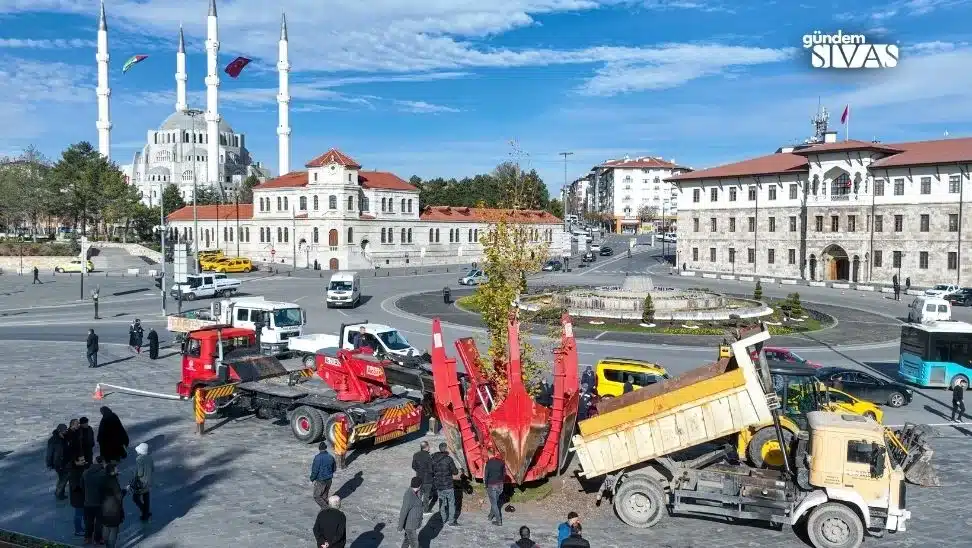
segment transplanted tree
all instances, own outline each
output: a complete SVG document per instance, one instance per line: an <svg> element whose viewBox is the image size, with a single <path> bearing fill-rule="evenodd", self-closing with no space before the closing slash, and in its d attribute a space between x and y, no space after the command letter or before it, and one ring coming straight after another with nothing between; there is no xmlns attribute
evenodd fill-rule
<svg viewBox="0 0 972 548"><path fill-rule="evenodd" d="M658 207L645 204L640 207L638 211L638 215L639 219L642 223L651 223L658 219Z"/></svg>

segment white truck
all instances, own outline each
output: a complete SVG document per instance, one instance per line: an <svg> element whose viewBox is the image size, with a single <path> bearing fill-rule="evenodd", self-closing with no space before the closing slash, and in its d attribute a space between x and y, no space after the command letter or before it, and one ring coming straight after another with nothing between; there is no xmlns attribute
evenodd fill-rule
<svg viewBox="0 0 972 548"><path fill-rule="evenodd" d="M256 330L258 321L262 326L257 335L261 351L265 354L277 356L288 354L288 339L302 335L306 319L306 312L296 303L268 301L261 296L226 299L212 302L210 309L193 310L168 316L167 321L168 331L182 335L191 331L215 325L226 325Z"/></svg>
<svg viewBox="0 0 972 548"><path fill-rule="evenodd" d="M193 300L200 298L219 298L231 296L241 287L241 281L229 278L224 274L208 274L188 275L185 283L177 283L173 285L170 291L171 296L176 299Z"/></svg>
<svg viewBox="0 0 972 548"><path fill-rule="evenodd" d="M365 345L373 349L377 357L384 358L406 367L416 367L430 371L430 358L427 351L418 349L411 345L397 329L383 324L370 323L366 321L340 325L339 334L311 334L288 338L288 348L291 354L304 360L308 367L314 367L315 356L319 350L339 348L354 350L354 336L363 328L365 332Z"/></svg>

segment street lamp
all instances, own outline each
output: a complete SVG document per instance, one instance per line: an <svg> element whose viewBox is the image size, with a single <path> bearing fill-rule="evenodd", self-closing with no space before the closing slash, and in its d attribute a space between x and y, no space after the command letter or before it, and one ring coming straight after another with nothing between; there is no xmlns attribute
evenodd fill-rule
<svg viewBox="0 0 972 548"><path fill-rule="evenodd" d="M159 187L160 191L159 193L160 221L158 228L161 240L160 244L162 271L162 276L160 281L160 285L162 304L162 312L163 316L167 316L166 289L166 229L164 209L164 200L162 200L163 185L160 181Z"/></svg>
<svg viewBox="0 0 972 548"><path fill-rule="evenodd" d="M198 251L198 222L196 197L197 193L196 156L196 151L194 146L192 152L192 172L193 194L192 198L193 214L193 264L194 273L199 274ZM196 119L199 116L204 115L204 111L197 109L188 109L184 112L191 118L192 135L192 145L197 144ZM219 158L208 158L207 161L217 161Z"/></svg>

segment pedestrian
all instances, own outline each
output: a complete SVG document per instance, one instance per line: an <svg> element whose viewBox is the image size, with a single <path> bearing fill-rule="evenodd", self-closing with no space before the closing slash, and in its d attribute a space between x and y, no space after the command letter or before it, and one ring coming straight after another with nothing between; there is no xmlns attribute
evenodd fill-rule
<svg viewBox="0 0 972 548"><path fill-rule="evenodd" d="M81 537L85 537L84 522L84 515L85 501L83 475L86 465L85 457L78 455L71 465L68 484L70 505L74 508L74 536Z"/></svg>
<svg viewBox="0 0 972 548"><path fill-rule="evenodd" d="M596 383L596 379L595 374L592 367L588 365L583 372L581 378L581 383L586 384L593 389Z"/></svg>
<svg viewBox="0 0 972 548"><path fill-rule="evenodd" d="M353 346L353 350L358 350L364 347L367 347L368 345L366 329L363 325L359 329L358 333L354 334L351 341Z"/></svg>
<svg viewBox="0 0 972 548"><path fill-rule="evenodd" d="M420 450L413 455L412 464L412 468L422 483L420 493L423 506L423 513L430 513L432 505L432 497L434 477L432 463L432 458L428 441L422 441L420 444Z"/></svg>
<svg viewBox="0 0 972 548"><path fill-rule="evenodd" d="M439 444L439 452L432 456L433 468L433 484L439 500L439 507L443 525L447 523L451 526L458 526L454 481L458 477L459 472L453 459L449 453L447 444L443 442Z"/></svg>
<svg viewBox="0 0 972 548"><path fill-rule="evenodd" d="M101 319L99 315L99 305L100 287L96 287L92 292L91 295L94 307L94 319Z"/></svg>
<svg viewBox="0 0 972 548"><path fill-rule="evenodd" d="M907 277L905 281L905 292L909 291L911 287L911 282L910 277Z"/></svg>
<svg viewBox="0 0 972 548"><path fill-rule="evenodd" d="M42 283L39 279L39 270L37 266L33 266L33 280L32 285L35 284L42 284Z"/></svg>
<svg viewBox="0 0 972 548"><path fill-rule="evenodd" d="M327 499L328 507L322 509L318 514L314 524L313 531L317 545L322 548L345 548L346 542L346 526L347 520L345 514L340 510L341 498L336 495L332 495Z"/></svg>
<svg viewBox="0 0 972 548"><path fill-rule="evenodd" d="M149 520L151 516L150 497L150 491L152 480L154 473L154 459L149 453L149 447L146 443L142 443L135 447L136 455L136 462L135 473L129 486L132 493L133 501L140 511L140 520L145 521Z"/></svg>
<svg viewBox="0 0 972 548"><path fill-rule="evenodd" d="M313 484L313 497L316 503L323 509L328 508L328 496L336 466L336 462L334 458L328 451L327 442L323 440L319 445L319 453L314 457L310 475L310 480Z"/></svg>
<svg viewBox="0 0 972 548"><path fill-rule="evenodd" d="M893 284L894 299L897 301L900 300L900 286L897 281L896 279Z"/></svg>
<svg viewBox="0 0 972 548"><path fill-rule="evenodd" d="M150 328L148 335L149 349L149 355L150 359L154 360L158 359L159 351L159 340L158 335L154 328Z"/></svg>
<svg viewBox="0 0 972 548"><path fill-rule="evenodd" d="M581 536L582 527L579 521L573 526L571 527L570 534L560 545L561 548L591 548L589 541L588 541Z"/></svg>
<svg viewBox="0 0 972 548"><path fill-rule="evenodd" d="M57 425L48 441L46 456L46 465L48 469L55 471L57 476L55 490L55 496L57 500L63 500L67 498L65 491L68 483L70 466L71 461L67 438L68 430L68 426L62 423Z"/></svg>
<svg viewBox="0 0 972 548"><path fill-rule="evenodd" d="M562 544L570 535L572 527L580 523L579 514L571 510L567 515L566 521L558 525L558 548L562 546Z"/></svg>
<svg viewBox="0 0 972 548"><path fill-rule="evenodd" d="M531 532L528 526L521 526L519 529L519 540L518 540L511 544L510 548L537 548L538 546L535 542L530 539Z"/></svg>
<svg viewBox="0 0 972 548"><path fill-rule="evenodd" d="M577 416L577 420L580 421L587 419L589 417L591 408L593 403L593 395L590 390L590 386L584 382L581 386Z"/></svg>
<svg viewBox="0 0 972 548"><path fill-rule="evenodd" d="M422 525L424 507L419 494L422 484L421 478L417 477L413 477L410 482L410 487L404 493L402 505L398 522L398 530L404 532L404 537L401 548L419 548L418 534L418 530Z"/></svg>
<svg viewBox="0 0 972 548"><path fill-rule="evenodd" d="M125 429L118 416L108 406L104 406L100 409L102 416L98 429L97 439L101 454L106 464L117 463L123 460L127 457L127 449L129 445L129 438Z"/></svg>
<svg viewBox="0 0 972 548"><path fill-rule="evenodd" d="M86 468L93 463L93 452L95 444L95 436L94 431L91 427L88 418L84 416L79 419L79 432L81 453L85 460L86 464Z"/></svg>
<svg viewBox="0 0 972 548"><path fill-rule="evenodd" d="M99 338L93 329L89 329L86 342L86 355L89 368L96 368L98 364Z"/></svg>
<svg viewBox="0 0 972 548"><path fill-rule="evenodd" d="M623 389L623 395L633 391L634 387L633 384L634 380L632 376L628 375L624 384Z"/></svg>
<svg viewBox="0 0 972 548"><path fill-rule="evenodd" d="M129 346L138 353L140 353L143 341L144 331L140 323L140 319L136 318L130 326L129 335Z"/></svg>
<svg viewBox="0 0 972 548"><path fill-rule="evenodd" d="M494 525L501 526L502 522L501 498L504 490L506 473L505 464L496 451L491 451L484 468L484 481L490 505L490 509L488 518Z"/></svg>
<svg viewBox="0 0 972 548"><path fill-rule="evenodd" d="M104 531L104 540L107 548L116 548L118 544L119 529L125 518L124 505L123 500L128 491L121 487L118 478L118 469L116 464L108 464L105 469L106 477L104 483L103 495L101 507L101 514Z"/></svg>
<svg viewBox="0 0 972 548"><path fill-rule="evenodd" d="M78 419L71 419L68 424L68 430L65 436L65 439L67 447L67 460L72 463L79 456L83 455L81 445L81 437L80 424Z"/></svg>
<svg viewBox="0 0 972 548"><path fill-rule="evenodd" d="M966 409L964 402L964 394L965 388L963 384L957 383L952 389L952 399L951 422L962 422Z"/></svg>
<svg viewBox="0 0 972 548"><path fill-rule="evenodd" d="M99 455L82 476L82 481L84 488L84 509L85 533L84 544L90 544L103 544L103 534L101 509L106 477L103 458Z"/></svg>

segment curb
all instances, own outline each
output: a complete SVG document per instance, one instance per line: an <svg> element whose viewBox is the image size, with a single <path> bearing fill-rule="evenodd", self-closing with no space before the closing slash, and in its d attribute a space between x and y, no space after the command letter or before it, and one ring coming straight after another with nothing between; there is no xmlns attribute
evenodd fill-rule
<svg viewBox="0 0 972 548"><path fill-rule="evenodd" d="M20 533L4 529L0 529L0 548L72 548L77 545L63 543Z"/></svg>

